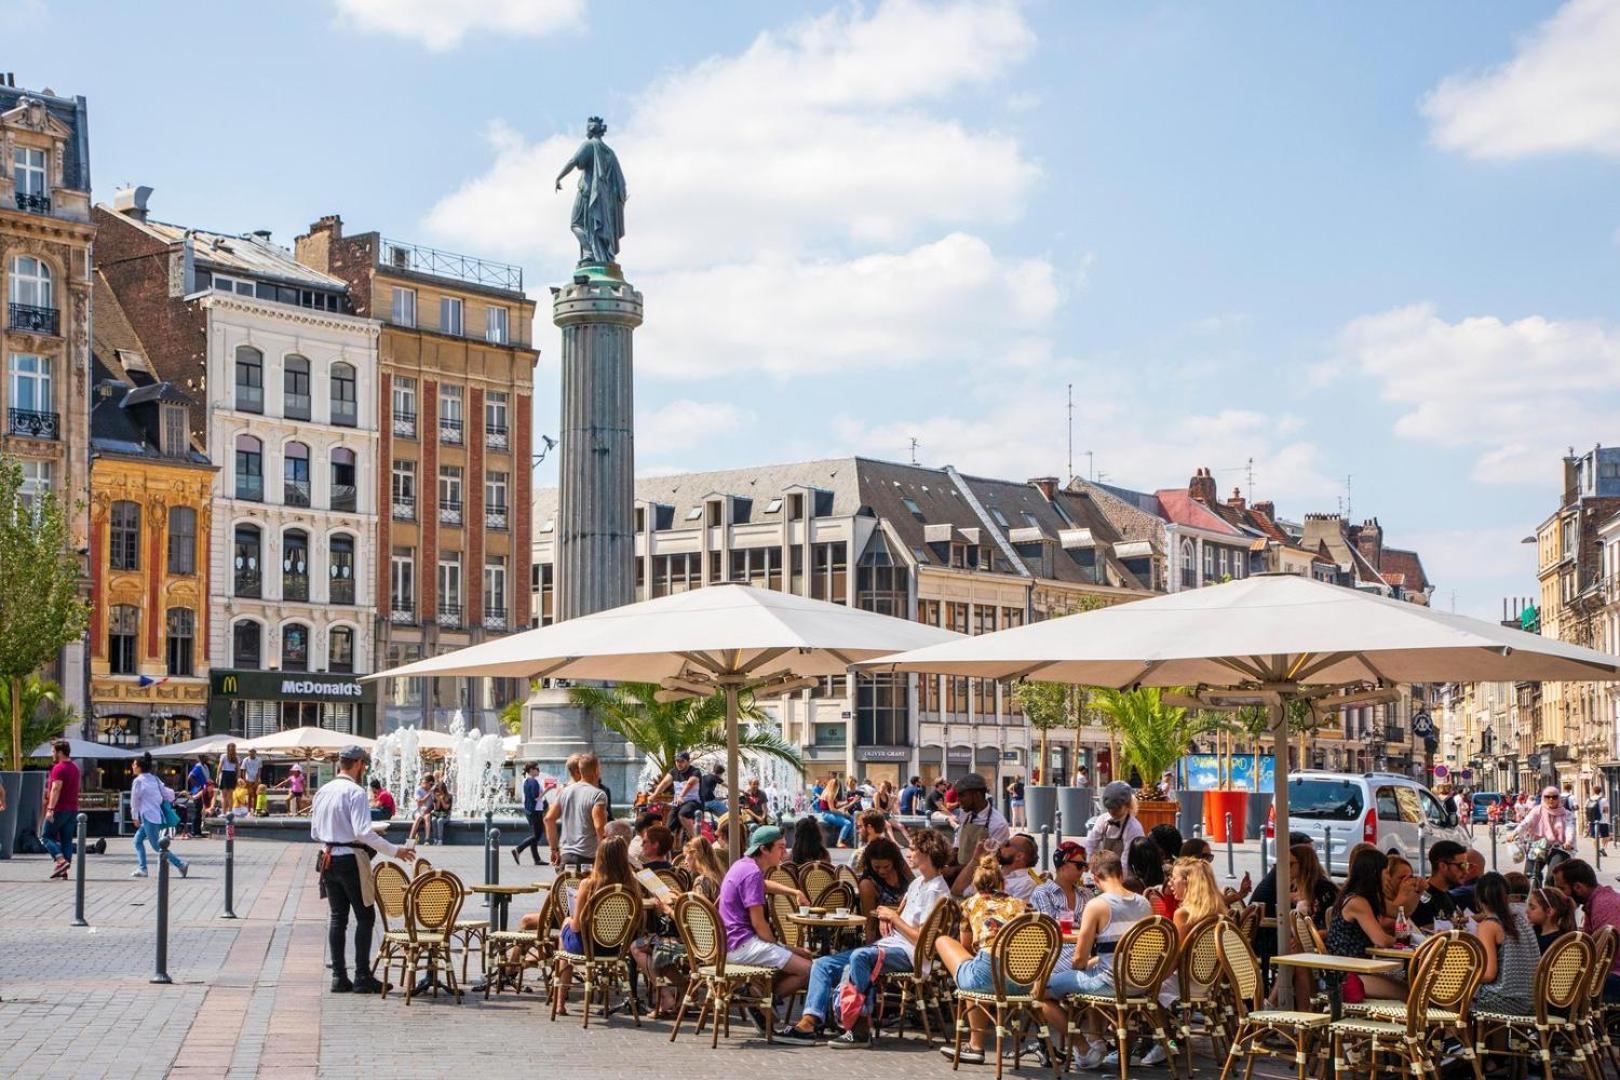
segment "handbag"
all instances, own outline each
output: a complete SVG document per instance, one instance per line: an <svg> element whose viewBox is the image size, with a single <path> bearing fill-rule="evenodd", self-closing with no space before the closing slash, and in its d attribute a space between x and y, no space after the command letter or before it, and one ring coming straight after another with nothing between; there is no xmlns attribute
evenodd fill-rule
<svg viewBox="0 0 1620 1080"><path fill-rule="evenodd" d="M172 802L165 799L161 804L162 826L167 829L179 828L181 820Z"/></svg>
<svg viewBox="0 0 1620 1080"><path fill-rule="evenodd" d="M853 1030L864 1011L868 995L857 989L847 976L839 989L836 1005L839 1021L845 1030ZM871 974L871 980L874 987L881 972L886 950L878 947Z"/></svg>

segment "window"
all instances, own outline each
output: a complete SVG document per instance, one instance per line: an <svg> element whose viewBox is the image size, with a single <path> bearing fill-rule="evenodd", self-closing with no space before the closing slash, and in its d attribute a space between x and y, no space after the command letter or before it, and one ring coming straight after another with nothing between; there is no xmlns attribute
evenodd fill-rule
<svg viewBox="0 0 1620 1080"><path fill-rule="evenodd" d="M847 602L847 544L842 541L812 545L812 564L811 597L842 604Z"/></svg>
<svg viewBox="0 0 1620 1080"><path fill-rule="evenodd" d="M907 511L913 515L918 521L925 521L926 519L919 505L915 500L908 496L902 496L902 502Z"/></svg>
<svg viewBox="0 0 1620 1080"><path fill-rule="evenodd" d="M109 548L111 570L139 570L140 526L140 509L137 503L129 501L116 501L111 505Z"/></svg>
<svg viewBox="0 0 1620 1080"><path fill-rule="evenodd" d="M510 440L508 424L509 420L508 395L503 391L490 391L486 398L486 442L491 448L503 450L508 449Z"/></svg>
<svg viewBox="0 0 1620 1080"><path fill-rule="evenodd" d="M769 500L763 512L767 514L774 514L779 512L783 504L783 500L778 496Z"/></svg>
<svg viewBox="0 0 1620 1080"><path fill-rule="evenodd" d="M1183 540L1180 549L1181 586L1186 587L1194 587L1197 583L1197 572L1194 546L1192 540Z"/></svg>
<svg viewBox="0 0 1620 1080"><path fill-rule="evenodd" d="M463 440L463 411L462 386L441 386L439 415L441 443L460 444Z"/></svg>
<svg viewBox="0 0 1620 1080"><path fill-rule="evenodd" d="M329 644L328 671L335 673L352 673L354 669L354 632L350 627L337 626L330 629Z"/></svg>
<svg viewBox="0 0 1620 1080"><path fill-rule="evenodd" d="M52 462L27 458L23 458L21 462L23 477L19 492L19 500L31 514L36 510L38 501L43 494L52 490Z"/></svg>
<svg viewBox="0 0 1620 1080"><path fill-rule="evenodd" d="M990 507L989 512L998 525L1004 530L1009 528L1009 524L1007 519L999 508L994 507Z"/></svg>
<svg viewBox="0 0 1620 1080"><path fill-rule="evenodd" d="M507 529L509 525L508 510L508 475L504 472L491 472L486 475L485 496L486 527L493 529Z"/></svg>
<svg viewBox="0 0 1620 1080"><path fill-rule="evenodd" d="M438 566L438 621L441 626L461 626L462 596L462 570L459 553L440 555Z"/></svg>
<svg viewBox="0 0 1620 1080"><path fill-rule="evenodd" d="M306 357L294 354L284 357L284 413L287 418L308 421L311 417L311 387L310 364Z"/></svg>
<svg viewBox="0 0 1620 1080"><path fill-rule="evenodd" d="M13 433L32 433L16 431L17 413L42 414L55 414L51 357L29 354L11 354L9 366L9 406L13 413ZM54 422L47 437L56 437Z"/></svg>
<svg viewBox="0 0 1620 1080"><path fill-rule="evenodd" d="M415 439L417 431L417 391L415 379L396 376L392 381L393 434Z"/></svg>
<svg viewBox="0 0 1620 1080"><path fill-rule="evenodd" d="M417 324L417 294L415 289L392 287L392 302L391 321L400 326L414 328Z"/></svg>
<svg viewBox="0 0 1620 1080"><path fill-rule="evenodd" d="M329 594L331 603L352 605L355 601L355 539L347 534L336 534L330 540L330 587Z"/></svg>
<svg viewBox="0 0 1620 1080"><path fill-rule="evenodd" d="M348 449L339 447L332 450L330 462L331 476L330 507L333 511L348 512L355 512L357 508L357 473L355 453Z"/></svg>
<svg viewBox="0 0 1620 1080"><path fill-rule="evenodd" d="M356 374L354 366L343 362L333 363L331 370L331 423L338 426L356 427L358 415Z"/></svg>
<svg viewBox="0 0 1620 1080"><path fill-rule="evenodd" d="M109 673L115 675L133 675L137 673L137 651L139 616L139 608L131 605L112 605L109 612L108 649Z"/></svg>
<svg viewBox="0 0 1620 1080"><path fill-rule="evenodd" d="M390 589L391 611L396 615L402 614L414 616L415 601L414 586L416 552L410 548L394 548L391 554L390 565Z"/></svg>
<svg viewBox="0 0 1620 1080"><path fill-rule="evenodd" d="M261 665L261 628L258 623L250 620L242 620L234 624L232 636L233 640L233 661L235 667L243 669L258 669Z"/></svg>
<svg viewBox="0 0 1620 1080"><path fill-rule="evenodd" d="M185 458L189 451L189 430L186 409L181 405L165 403L161 405L160 424L160 441L161 451L165 456Z"/></svg>
<svg viewBox="0 0 1620 1080"><path fill-rule="evenodd" d="M11 305L39 310L49 310L54 308L53 276L49 264L33 256L21 255L12 258L10 266L8 300ZM27 326L18 327L17 314L14 310L11 325L16 328L33 329L46 329L42 327Z"/></svg>
<svg viewBox="0 0 1620 1080"><path fill-rule="evenodd" d="M257 598L262 596L261 532L256 526L244 525L234 529L233 569L234 573L234 595L240 597Z"/></svg>
<svg viewBox="0 0 1620 1080"><path fill-rule="evenodd" d="M309 627L298 623L289 623L282 629L281 660L281 669L287 671L307 671L309 656Z"/></svg>
<svg viewBox="0 0 1620 1080"><path fill-rule="evenodd" d="M1203 578L1203 584L1213 583L1216 579L1215 547L1211 544L1205 543L1202 548Z"/></svg>
<svg viewBox="0 0 1620 1080"><path fill-rule="evenodd" d="M440 319L439 328L442 333L458 336L463 334L462 307L462 302L459 298L449 297L442 297L440 303Z"/></svg>
<svg viewBox="0 0 1620 1080"><path fill-rule="evenodd" d="M486 629L505 629L507 625L507 569L505 556L489 555L485 560L483 581L484 587L484 625Z"/></svg>
<svg viewBox="0 0 1620 1080"><path fill-rule="evenodd" d="M289 442L284 449L284 501L287 506L306 508L311 505L310 451L307 445L300 442Z"/></svg>
<svg viewBox="0 0 1620 1080"><path fill-rule="evenodd" d="M239 411L263 413L263 353L251 346L243 345L235 350L235 405Z"/></svg>
<svg viewBox="0 0 1620 1080"><path fill-rule="evenodd" d="M463 471L460 466L441 466L439 472L439 514L441 523L457 525L462 524L462 499Z"/></svg>
<svg viewBox="0 0 1620 1080"><path fill-rule="evenodd" d="M392 463L391 480L391 495L392 515L395 519L410 521L416 518L416 462L412 460L396 460Z"/></svg>
<svg viewBox="0 0 1620 1080"><path fill-rule="evenodd" d="M13 153L15 189L20 209L49 209L49 188L47 172L47 152L42 149L26 147L15 147Z"/></svg>
<svg viewBox="0 0 1620 1080"><path fill-rule="evenodd" d="M497 307L488 307L486 311L486 322L485 337L488 342L504 345L508 343L508 309Z"/></svg>
<svg viewBox="0 0 1620 1080"><path fill-rule="evenodd" d="M283 534L282 555L282 594L284 600L309 601L309 545L308 534L302 530L289 530Z"/></svg>
<svg viewBox="0 0 1620 1080"><path fill-rule="evenodd" d="M194 650L195 616L192 610L185 608L172 608L167 611L166 626L167 630L166 647L167 675L187 677L194 675Z"/></svg>
<svg viewBox="0 0 1620 1080"><path fill-rule="evenodd" d="M194 508L177 506L170 508L168 516L168 572L172 575L193 575L196 571L196 537L197 515Z"/></svg>

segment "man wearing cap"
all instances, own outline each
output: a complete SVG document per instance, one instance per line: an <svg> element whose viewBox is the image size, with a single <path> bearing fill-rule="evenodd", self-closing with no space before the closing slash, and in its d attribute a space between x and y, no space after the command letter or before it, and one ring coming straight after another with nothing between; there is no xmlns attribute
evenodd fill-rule
<svg viewBox="0 0 1620 1080"><path fill-rule="evenodd" d="M776 1000L788 1000L806 984L813 959L805 949L787 947L778 943L766 917L765 899L768 892L791 896L798 905L809 905L809 897L796 888L767 880L768 872L781 864L788 853L781 828L767 824L754 830L742 857L730 865L721 885L717 907L725 931L728 963L758 966L777 969L773 990ZM754 1007L748 1014L761 1035L766 1031L765 1025L775 1020Z"/></svg>
<svg viewBox="0 0 1620 1080"><path fill-rule="evenodd" d="M998 850L1011 840L1010 826L989 800L987 785L983 777L975 773L969 773L956 782L953 789L957 802L955 843L957 860L962 865L952 884L952 891L957 895L969 895L974 869L980 854L990 850Z"/></svg>
<svg viewBox="0 0 1620 1080"><path fill-rule="evenodd" d="M1080 883L1087 867L1087 857L1084 847L1076 841L1062 841L1053 852L1053 874L1048 880L1037 887L1028 899L1031 908L1060 922L1066 919L1077 926L1079 913L1094 894ZM1073 966L1074 944L1065 943L1060 952L1059 960L1054 970L1065 970Z"/></svg>
<svg viewBox="0 0 1620 1080"><path fill-rule="evenodd" d="M1122 781L1113 781L1102 790L1102 802L1105 812L1089 832L1084 843L1089 858L1094 858L1101 850L1111 850L1124 858L1133 840L1145 834L1140 822L1131 811L1134 793L1130 785Z"/></svg>
<svg viewBox="0 0 1620 1080"><path fill-rule="evenodd" d="M689 752L681 751L676 754L674 767L661 778L651 793L651 800L656 802L667 793L676 815L671 817L669 823L672 827L679 816L684 828L690 829L696 826L691 818L686 818L683 813L686 803L698 801L699 792L700 770L692 765Z"/></svg>
<svg viewBox="0 0 1620 1080"><path fill-rule="evenodd" d="M396 846L372 830L367 794L360 781L370 761L366 750L353 744L339 753L337 777L316 792L311 812L311 836L322 844L320 886L329 906L328 943L331 957L332 993L376 993L382 987L370 974L372 932L375 918L375 901L368 848L410 862L415 860L414 848ZM349 978L345 955L345 938L351 911L354 915L354 981Z"/></svg>

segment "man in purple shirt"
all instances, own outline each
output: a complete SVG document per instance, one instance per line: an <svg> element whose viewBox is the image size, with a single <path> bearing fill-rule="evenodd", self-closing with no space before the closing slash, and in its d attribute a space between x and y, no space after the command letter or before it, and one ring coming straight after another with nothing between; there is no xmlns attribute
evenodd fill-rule
<svg viewBox="0 0 1620 1080"><path fill-rule="evenodd" d="M780 864L788 853L781 828L763 825L753 832L743 856L730 866L720 888L718 910L725 930L728 963L754 965L777 969L773 987L775 1000L786 1000L806 985L813 959L806 950L784 946L776 941L764 909L766 893L779 893L793 897L799 905L808 905L810 899L800 890L766 880L766 873ZM766 1023L772 1021L759 1009L748 1010L756 1028L764 1035Z"/></svg>
<svg viewBox="0 0 1620 1080"><path fill-rule="evenodd" d="M1584 912L1584 930L1589 934L1604 926L1610 926L1620 933L1620 893L1608 885L1599 885L1592 866L1581 859L1570 859L1556 866L1552 872L1554 883L1581 906ZM1605 978L1604 1000L1611 1002L1620 1002L1620 957L1618 957Z"/></svg>
<svg viewBox="0 0 1620 1080"><path fill-rule="evenodd" d="M53 745L53 765L48 778L44 800L41 840L46 849L56 859L51 877L66 879L74 851L73 838L76 828L76 817L79 809L80 769L71 759L71 745L66 739L59 739Z"/></svg>

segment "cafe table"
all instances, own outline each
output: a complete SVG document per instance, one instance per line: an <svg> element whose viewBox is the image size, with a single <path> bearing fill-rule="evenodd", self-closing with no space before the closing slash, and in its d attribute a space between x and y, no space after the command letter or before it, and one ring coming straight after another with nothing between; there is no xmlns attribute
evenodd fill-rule
<svg viewBox="0 0 1620 1080"><path fill-rule="evenodd" d="M840 916L835 912L803 912L796 910L785 916L792 922L809 930L820 942L822 954L827 955L833 953L837 937L840 933L863 928L866 924L866 917L853 911Z"/></svg>
<svg viewBox="0 0 1620 1080"><path fill-rule="evenodd" d="M533 894L541 891L541 885L537 884L481 884L468 886L469 891L486 895L490 898L491 905L490 916L490 930L495 931L503 931L507 930L510 903L514 896Z"/></svg>
<svg viewBox="0 0 1620 1080"><path fill-rule="evenodd" d="M1274 965L1307 969L1321 973L1327 985L1331 1018L1334 1022L1342 1019L1342 990L1347 975L1384 975L1398 973L1404 965L1403 959L1349 957L1323 953L1306 952L1280 955L1271 959Z"/></svg>
<svg viewBox="0 0 1620 1080"><path fill-rule="evenodd" d="M1398 961L1403 964L1408 963L1415 953L1415 949L1410 947L1404 948L1393 947L1389 948L1379 947L1369 947L1367 950L1369 957Z"/></svg>

